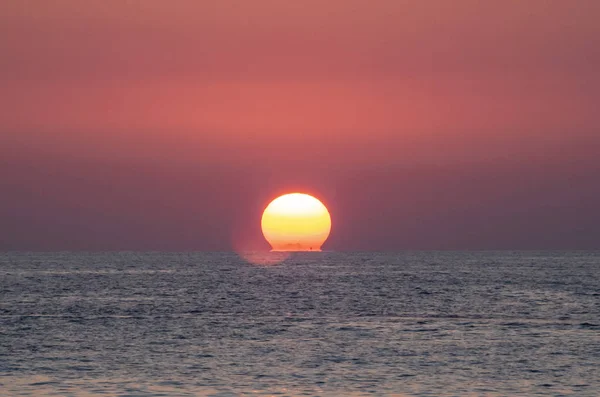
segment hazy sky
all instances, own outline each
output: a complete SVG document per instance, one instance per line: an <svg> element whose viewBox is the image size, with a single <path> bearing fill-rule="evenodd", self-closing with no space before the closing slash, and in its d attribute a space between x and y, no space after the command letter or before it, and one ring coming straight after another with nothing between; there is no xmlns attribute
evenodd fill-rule
<svg viewBox="0 0 600 397"><path fill-rule="evenodd" d="M0 250L204 250L223 250L266 246L260 233L260 214L267 203L279 193L295 190L314 194L329 206L333 222L332 236L324 248L337 250L392 249L600 248L600 0L425 0L303 0L217 0L4 0L0 6Z"/></svg>

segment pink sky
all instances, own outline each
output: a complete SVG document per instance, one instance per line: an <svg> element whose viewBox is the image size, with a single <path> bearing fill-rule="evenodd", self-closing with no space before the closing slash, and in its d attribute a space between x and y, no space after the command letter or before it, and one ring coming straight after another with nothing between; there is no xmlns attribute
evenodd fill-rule
<svg viewBox="0 0 600 397"><path fill-rule="evenodd" d="M331 203L334 226L329 249L469 248L597 248L600 240L599 178L600 160L600 49L600 2L595 0L415 1L385 0L276 1L42 0L10 0L0 3L0 189L0 249L229 249L239 233L256 237L255 215L272 195L293 188L312 192Z"/></svg>

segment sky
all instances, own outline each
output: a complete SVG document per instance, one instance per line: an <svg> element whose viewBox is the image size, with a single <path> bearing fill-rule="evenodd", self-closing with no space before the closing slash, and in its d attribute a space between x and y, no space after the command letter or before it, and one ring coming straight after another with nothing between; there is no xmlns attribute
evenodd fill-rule
<svg viewBox="0 0 600 397"><path fill-rule="evenodd" d="M267 248L260 231L261 212L276 195L296 191L313 194L329 206L333 230L324 250L481 249L600 249L600 15L598 0L436 0L220 1L176 0L4 0L0 4L0 250L234 250Z"/></svg>

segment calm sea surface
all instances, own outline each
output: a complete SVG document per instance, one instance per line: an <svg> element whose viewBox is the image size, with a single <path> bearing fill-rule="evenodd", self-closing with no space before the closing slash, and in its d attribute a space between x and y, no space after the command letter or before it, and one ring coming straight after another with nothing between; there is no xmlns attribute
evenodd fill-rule
<svg viewBox="0 0 600 397"><path fill-rule="evenodd" d="M231 253L108 253L0 254L0 396L243 396L258 395L281 396L312 395L335 396L465 396L600 395L600 253L488 252L475 253L431 252L423 253L297 253L278 264L254 265ZM253 256L253 261L261 263L281 258L273 254L264 258Z"/></svg>

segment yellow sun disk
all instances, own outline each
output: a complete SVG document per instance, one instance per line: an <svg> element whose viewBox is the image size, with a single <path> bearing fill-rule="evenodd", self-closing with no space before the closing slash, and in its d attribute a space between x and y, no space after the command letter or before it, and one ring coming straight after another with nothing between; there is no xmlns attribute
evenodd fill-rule
<svg viewBox="0 0 600 397"><path fill-rule="evenodd" d="M331 219L326 207L317 199L309 195L298 193L293 193L276 198L264 211L261 223L263 234L272 247L274 251L300 251L309 250L318 251L329 235L331 228Z"/></svg>

